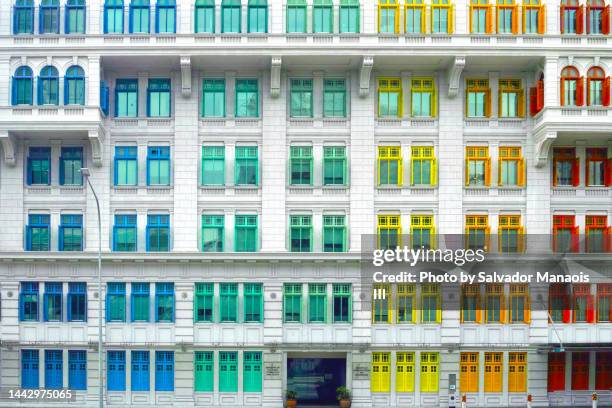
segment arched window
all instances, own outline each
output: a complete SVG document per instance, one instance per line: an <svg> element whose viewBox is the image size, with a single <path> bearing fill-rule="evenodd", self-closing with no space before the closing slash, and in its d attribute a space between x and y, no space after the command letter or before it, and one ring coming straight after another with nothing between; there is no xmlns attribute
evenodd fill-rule
<svg viewBox="0 0 612 408"><path fill-rule="evenodd" d="M26 66L22 66L17 68L13 77L12 84L12 105L32 105L33 103L32 97L33 89L33 85L32 69Z"/></svg>
<svg viewBox="0 0 612 408"><path fill-rule="evenodd" d="M584 15L583 8L579 3L579 0L562 0L560 8L560 29L561 33L570 34L583 34Z"/></svg>
<svg viewBox="0 0 612 408"><path fill-rule="evenodd" d="M65 34L78 33L85 33L86 29L85 18L85 0L68 0L66 4L65 11Z"/></svg>
<svg viewBox="0 0 612 408"><path fill-rule="evenodd" d="M59 20L60 16L59 7L59 0L42 0L40 4L39 13L39 34L59 34Z"/></svg>
<svg viewBox="0 0 612 408"><path fill-rule="evenodd" d="M587 13L586 20L587 33L592 34L609 34L610 30L610 8L605 4L604 0L589 0L587 3Z"/></svg>
<svg viewBox="0 0 612 408"><path fill-rule="evenodd" d="M176 33L176 4L175 0L158 0L156 7L156 33Z"/></svg>
<svg viewBox="0 0 612 408"><path fill-rule="evenodd" d="M84 70L79 66L71 66L66 72L64 79L64 105L85 105L85 81Z"/></svg>
<svg viewBox="0 0 612 408"><path fill-rule="evenodd" d="M605 73L601 67L591 67L587 74L587 106L608 106L610 99L610 77L605 77Z"/></svg>
<svg viewBox="0 0 612 408"><path fill-rule="evenodd" d="M32 34L34 29L34 8L32 0L16 0L14 7L13 18L13 34Z"/></svg>
<svg viewBox="0 0 612 408"><path fill-rule="evenodd" d="M130 33L149 33L150 31L149 25L150 21L150 7L149 0L132 0L130 4L130 14L129 29Z"/></svg>
<svg viewBox="0 0 612 408"><path fill-rule="evenodd" d="M38 105L59 105L59 85L58 70L52 66L45 66L41 71L38 81Z"/></svg>
<svg viewBox="0 0 612 408"><path fill-rule="evenodd" d="M583 87L584 89L583 79L576 68L572 66L568 66L563 69L561 73L560 83L561 103L562 106L581 106L583 103Z"/></svg>
<svg viewBox="0 0 612 408"><path fill-rule="evenodd" d="M123 0L106 0L104 6L104 33L112 34L115 33L123 33L124 30L123 25L124 18L123 15L123 9L124 5Z"/></svg>

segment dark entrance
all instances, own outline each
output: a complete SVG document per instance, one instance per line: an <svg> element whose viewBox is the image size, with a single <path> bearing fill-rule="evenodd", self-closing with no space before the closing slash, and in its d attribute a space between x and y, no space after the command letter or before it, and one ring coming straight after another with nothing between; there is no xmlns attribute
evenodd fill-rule
<svg viewBox="0 0 612 408"><path fill-rule="evenodd" d="M287 389L297 392L297 399L300 405L337 405L336 394L336 388L346 384L346 358L329 358L306 357L302 358L287 358Z"/></svg>

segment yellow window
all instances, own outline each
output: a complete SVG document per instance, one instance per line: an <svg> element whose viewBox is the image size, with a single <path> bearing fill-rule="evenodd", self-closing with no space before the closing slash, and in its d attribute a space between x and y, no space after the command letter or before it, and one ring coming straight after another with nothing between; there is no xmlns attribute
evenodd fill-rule
<svg viewBox="0 0 612 408"><path fill-rule="evenodd" d="M509 352L508 379L508 392L526 392L527 390L526 384L527 384L527 352Z"/></svg>
<svg viewBox="0 0 612 408"><path fill-rule="evenodd" d="M499 147L498 176L498 182L499 186L525 186L525 162L522 156L522 147L511 146L513 147Z"/></svg>
<svg viewBox="0 0 612 408"><path fill-rule="evenodd" d="M498 219L498 241L499 251L505 253L516 253L524 251L524 230L521 224L521 215L500 215Z"/></svg>
<svg viewBox="0 0 612 408"><path fill-rule="evenodd" d="M396 355L396 392L414 392L414 352L398 352Z"/></svg>
<svg viewBox="0 0 612 408"><path fill-rule="evenodd" d="M374 284L373 287L372 300L373 304L372 311L373 316L372 317L374 323L391 323L393 320L392 299L391 284Z"/></svg>
<svg viewBox="0 0 612 408"><path fill-rule="evenodd" d="M434 153L434 146L411 146L411 172L410 176L411 185L429 185L433 186L437 184L437 162Z"/></svg>
<svg viewBox="0 0 612 408"><path fill-rule="evenodd" d="M466 215L466 229L465 234L466 244L466 248L475 250L480 249L488 250L489 242L490 228L488 224L488 215Z"/></svg>
<svg viewBox="0 0 612 408"><path fill-rule="evenodd" d="M484 392L502 392L502 373L503 357L503 353L499 352L485 352L485 364L484 387Z"/></svg>
<svg viewBox="0 0 612 408"><path fill-rule="evenodd" d="M400 146L378 146L378 185L383 186L401 186L403 181L403 166L401 150Z"/></svg>
<svg viewBox="0 0 612 408"><path fill-rule="evenodd" d="M466 116L470 118L478 118L489 117L491 113L491 94L488 79L466 79Z"/></svg>
<svg viewBox="0 0 612 408"><path fill-rule="evenodd" d="M397 292L397 314L399 323L416 323L416 291L415 284L396 284Z"/></svg>
<svg viewBox="0 0 612 408"><path fill-rule="evenodd" d="M378 117L403 117L403 101L401 79L399 78L378 78Z"/></svg>
<svg viewBox="0 0 612 408"><path fill-rule="evenodd" d="M424 0L405 0L404 15L404 32L408 34L423 34L426 32L425 19L426 12Z"/></svg>
<svg viewBox="0 0 612 408"><path fill-rule="evenodd" d="M482 317L480 302L480 285L476 284L468 285L470 284L462 285L461 310L461 322L464 323L468 322L479 323L481 322L481 315Z"/></svg>
<svg viewBox="0 0 612 408"><path fill-rule="evenodd" d="M379 33L399 33L399 4L398 0L379 0L378 7L378 29Z"/></svg>
<svg viewBox="0 0 612 408"><path fill-rule="evenodd" d="M432 0L430 17L431 31L432 33L445 34L452 34L454 30L454 5L448 0Z"/></svg>
<svg viewBox="0 0 612 408"><path fill-rule="evenodd" d="M510 284L510 303L509 307L510 311L510 323L530 323L530 309L529 292L527 284Z"/></svg>
<svg viewBox="0 0 612 408"><path fill-rule="evenodd" d="M372 352L372 360L371 391L374 392L382 392L386 393L390 392L390 353L386 352Z"/></svg>
<svg viewBox="0 0 612 408"><path fill-rule="evenodd" d="M496 17L497 28L497 32L501 34L518 34L518 6L516 5L514 0L497 0Z"/></svg>
<svg viewBox="0 0 612 408"><path fill-rule="evenodd" d="M413 78L411 81L411 115L414 117L435 117L437 113L437 93L434 79L430 77L424 78Z"/></svg>
<svg viewBox="0 0 612 408"><path fill-rule="evenodd" d="M381 249L394 249L401 244L401 220L400 215L378 215L377 238L377 246Z"/></svg>
<svg viewBox="0 0 612 408"><path fill-rule="evenodd" d="M546 10L544 5L542 5L540 0L523 0L523 4L522 11L523 9L522 19L523 33L528 34L544 34L546 31Z"/></svg>
<svg viewBox="0 0 612 408"><path fill-rule="evenodd" d="M424 248L429 249L435 247L435 229L432 215L411 215L411 227L410 232L411 244L413 248L418 249Z"/></svg>
<svg viewBox="0 0 612 408"><path fill-rule="evenodd" d="M469 17L470 31L472 33L492 33L492 10L491 6L487 0L470 0L470 13Z"/></svg>
<svg viewBox="0 0 612 408"><path fill-rule="evenodd" d="M472 392L478 392L478 352L462 352L460 356L460 389L461 393Z"/></svg>
<svg viewBox="0 0 612 408"><path fill-rule="evenodd" d="M421 287L421 310L422 308L421 322L426 323L440 323L441 321L442 300L439 285L435 284L423 284Z"/></svg>
<svg viewBox="0 0 612 408"><path fill-rule="evenodd" d="M439 353L435 352L422 352L420 356L420 392L432 392L437 393L439 389Z"/></svg>
<svg viewBox="0 0 612 408"><path fill-rule="evenodd" d="M499 82L498 105L499 109L499 116L505 118L513 118L524 117L525 113L525 105L524 90L522 89L521 80L517 79L500 79Z"/></svg>
<svg viewBox="0 0 612 408"><path fill-rule="evenodd" d="M505 323L505 305L504 288L503 284L487 284L485 288L485 297L486 323Z"/></svg>
<svg viewBox="0 0 612 408"><path fill-rule="evenodd" d="M466 146L466 159L465 178L466 186L474 186L479 187L490 186L490 177L491 169L490 163L489 150L487 146Z"/></svg>

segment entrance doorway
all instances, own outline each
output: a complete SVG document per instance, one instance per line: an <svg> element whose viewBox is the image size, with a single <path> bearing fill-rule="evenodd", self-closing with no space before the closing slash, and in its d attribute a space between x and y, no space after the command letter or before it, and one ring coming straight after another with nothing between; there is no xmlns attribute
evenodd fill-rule
<svg viewBox="0 0 612 408"><path fill-rule="evenodd" d="M310 355L301 357L298 355L289 355L287 359L287 389L296 392L299 405L330 405L337 406L336 391L338 387L346 385L346 357L337 357L337 354L333 354L329 357L315 357Z"/></svg>

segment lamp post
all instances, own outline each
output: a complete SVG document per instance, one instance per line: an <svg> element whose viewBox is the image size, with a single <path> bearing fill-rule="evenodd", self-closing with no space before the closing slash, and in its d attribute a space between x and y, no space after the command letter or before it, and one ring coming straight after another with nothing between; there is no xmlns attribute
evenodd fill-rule
<svg viewBox="0 0 612 408"><path fill-rule="evenodd" d="M94 188L90 180L90 172L88 168L81 168L80 172L82 176L86 181L92 192L96 202L98 227L98 253L97 266L98 288L98 363L99 385L99 407L104 408L104 396L103 373L103 351L102 328L102 277L101 270L102 272L101 263L101 217L99 200Z"/></svg>

